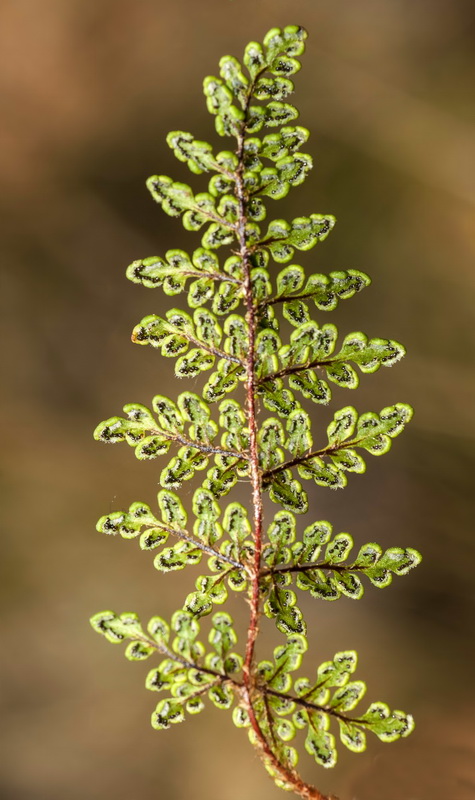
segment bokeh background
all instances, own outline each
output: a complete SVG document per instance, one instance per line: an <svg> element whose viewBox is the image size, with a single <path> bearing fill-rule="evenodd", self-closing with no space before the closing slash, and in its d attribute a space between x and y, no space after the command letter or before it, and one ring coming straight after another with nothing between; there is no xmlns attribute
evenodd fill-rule
<svg viewBox="0 0 475 800"><path fill-rule="evenodd" d="M128 332L144 314L164 310L169 299L126 282L123 270L131 260L196 242L153 204L142 183L150 173L164 172L203 188L170 153L163 139L169 129L185 129L220 146L201 96L201 77L214 71L222 53L236 54L274 25L304 24L312 34L295 95L302 121L313 133L308 149L316 160L310 179L269 214L280 216L333 212L340 222L327 242L298 259L314 272L355 267L369 271L374 284L332 316L343 332L358 329L404 342L410 354L399 367L364 378L358 394L335 390L335 403L355 403L361 412L405 400L417 408L414 421L386 459L371 459L365 479L355 476L344 494L317 490L312 496L312 517L332 519L336 530L350 530L358 544L369 541L418 547L425 554L422 567L384 592L369 588L361 602L303 603L312 629L310 663L352 646L360 651L359 677L368 679L368 696L414 712L418 727L409 739L390 746L372 740L366 756L343 753L335 770L327 773L301 757L306 777L347 800L469 800L475 798L473 541L470 474L473 463L473 324L475 184L475 7L472 0L166 0L1 0L0 5L1 174L3 231L1 314L3 352L1 529L2 709L0 792L1 800L243 800L276 800L281 795L267 778L241 731L215 709L164 734L152 731L148 720L156 699L142 688L148 664L132 664L89 629L88 616L104 608L138 611L143 617L173 612L190 586L190 574L160 576L137 544L96 534L95 519L136 499L154 502L157 465L136 462L128 448L105 448L91 441L94 426L132 400L147 403L154 393L176 393L171 365L152 350L131 345ZM326 424L328 413L314 407L315 427ZM271 625L261 653L276 642ZM235 606L242 628L246 612Z"/></svg>

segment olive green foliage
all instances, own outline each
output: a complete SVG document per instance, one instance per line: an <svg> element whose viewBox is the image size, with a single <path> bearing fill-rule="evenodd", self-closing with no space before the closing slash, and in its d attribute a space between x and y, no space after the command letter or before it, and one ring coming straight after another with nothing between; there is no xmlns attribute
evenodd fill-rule
<svg viewBox="0 0 475 800"><path fill-rule="evenodd" d="M290 742L303 731L302 746L322 767L332 767L337 759L336 731L343 745L356 753L365 750L368 731L387 743L411 733L413 717L377 701L357 710L366 690L365 682L353 679L357 661L356 652L344 650L315 669L305 664L303 676L299 673L307 646L307 625L298 604L301 591L319 600L361 599L366 585L382 589L420 563L420 553L409 547L384 548L373 542L356 547L349 533L335 533L328 521L311 522L300 531L297 516L307 512L309 486L343 488L353 473L364 473L367 457L384 455L412 417L412 409L402 402L375 412L360 413L350 405L336 411L328 427L312 433L312 404L329 404L333 384L353 391L362 375L396 364L406 353L400 343L355 332L340 338L336 325L323 321L326 314L370 285L368 275L354 269L309 275L292 258L324 241L335 226L334 216L318 214L266 222L266 201L279 200L304 181L313 164L311 156L301 151L310 134L294 124L299 112L287 100L294 88L292 77L299 69L307 33L301 27L272 28L262 42L247 45L242 63L229 55L220 60L220 77L206 77L203 91L218 134L236 140L230 149L216 153L211 145L184 131L173 131L166 138L175 155L196 175L209 175L207 191L197 192L189 185L158 174L146 181L153 198L169 216L181 218L186 231L202 231L201 246L190 254L179 249L131 263L126 277L145 288L160 288L169 296L184 294L190 311L172 308L162 317L151 313L134 327L132 341L159 349L163 356L174 359L176 378L192 378L194 391L184 391L174 400L157 394L148 407L134 402L96 428L95 439L108 443L127 442L140 460L160 459L160 487L155 508L140 502L100 518L98 531L138 540L142 549L153 551L155 568L162 572L201 566L191 591L169 622L154 616L145 627L133 613L102 612L92 617L92 627L113 643L125 642L127 659L154 661L146 687L163 695L152 715L153 728L164 729L202 711L207 698L220 709L231 709L236 726L245 727L278 785L307 797L323 797L316 791L304 795L295 773L298 751ZM268 660L246 665L229 613L219 609L234 591L246 594L285 637ZM259 476L259 489L281 508L265 523L256 572L255 495L249 494L249 508L227 498L238 481L250 482L254 456ZM242 385L249 394L250 369L254 379L251 388L259 414L256 444L252 445L250 407L243 402ZM217 257L222 247L228 247L227 257ZM314 306L322 320L311 318ZM194 478L192 491L183 485Z"/></svg>

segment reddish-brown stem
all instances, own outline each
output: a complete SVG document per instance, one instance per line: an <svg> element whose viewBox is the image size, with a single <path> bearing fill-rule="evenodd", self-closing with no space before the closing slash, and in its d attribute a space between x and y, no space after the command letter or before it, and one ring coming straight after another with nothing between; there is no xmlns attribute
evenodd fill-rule
<svg viewBox="0 0 475 800"><path fill-rule="evenodd" d="M263 761L272 768L273 774L291 787L293 792L305 800L338 800L337 796L330 796L324 795L316 788L304 782L297 772L289 766L282 764L269 745L261 730L253 708L252 701L248 688L244 686L244 697L252 728L256 735L257 741L256 745Z"/></svg>
<svg viewBox="0 0 475 800"><path fill-rule="evenodd" d="M247 419L249 431L249 459L254 515L254 555L251 570L250 609L251 609L244 665L244 676L249 689L251 685L251 676L254 647L258 632L259 618L259 584L262 543L262 529L263 513L261 479L258 454L256 397L257 393L257 381L255 373L255 342L257 319L252 290L250 256L246 238L247 200L243 180L243 162L244 132L238 137L238 166L235 185L239 208L239 218L236 230L239 248L239 253L244 269L244 299L247 311L246 315L249 333L248 350L246 361L246 378L245 382Z"/></svg>
<svg viewBox="0 0 475 800"><path fill-rule="evenodd" d="M301 564L297 563L277 565L272 567L267 567L261 570L261 577L278 574L287 573L299 573L318 570L327 570L337 572L344 572L353 571L364 572L374 566L355 566L355 564L335 564L328 562L310 562Z"/></svg>
<svg viewBox="0 0 475 800"><path fill-rule="evenodd" d="M258 383L264 384L268 381L272 381L277 379L308 370L315 369L319 367L329 366L344 360L340 358L332 358L334 359L318 360L319 359L306 363L293 365L288 367L283 368L260 379Z"/></svg>
<svg viewBox="0 0 475 800"><path fill-rule="evenodd" d="M253 705L253 694L259 690L255 683L255 676L253 668L255 644L259 629L261 560L263 541L263 509L262 492L263 476L259 466L257 411L257 395L258 381L255 370L255 339L259 312L253 297L251 278L251 264L250 260L255 248L247 242L246 233L248 197L244 185L244 153L245 121L237 138L237 152L238 164L235 176L235 192L239 208L239 216L235 230L238 243L238 254L242 262L244 273L244 299L249 334L248 349L245 366L246 372L245 385L247 421L249 432L249 462L253 509L253 526L254 556L249 566L251 575L249 596L250 616L243 669L243 681L241 692L256 739L256 745L264 763L271 767L272 773L304 800L339 800L333 796L325 796L314 787L307 785L290 765L283 763L274 752L259 724ZM245 111L246 119L253 86L251 84Z"/></svg>
<svg viewBox="0 0 475 800"><path fill-rule="evenodd" d="M329 455L342 449L347 449L357 446L363 439L352 439L354 440L341 442L337 444L333 444L319 450L309 452L303 455L299 455L292 459L281 464L274 468L263 473L262 477L265 485L268 482L270 477L278 474L283 471L287 470L306 462L316 457L324 457Z"/></svg>

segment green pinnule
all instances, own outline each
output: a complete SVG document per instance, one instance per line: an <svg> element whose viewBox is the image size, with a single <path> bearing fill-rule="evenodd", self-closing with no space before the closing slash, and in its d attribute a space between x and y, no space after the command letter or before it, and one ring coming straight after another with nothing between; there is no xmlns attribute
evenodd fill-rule
<svg viewBox="0 0 475 800"><path fill-rule="evenodd" d="M385 454L412 416L412 409L402 402L378 412L359 413L350 405L337 411L325 434L312 435L310 403L328 404L333 384L355 390L360 376L394 364L406 353L399 343L355 332L338 341L337 327L311 319L312 302L323 315L370 284L368 276L356 270L306 275L302 267L291 262L296 251L307 251L326 239L335 225L334 216L317 214L263 224L267 214L265 199L278 200L304 181L313 162L302 150L310 133L294 123L299 113L285 98L294 90L292 76L298 72L307 34L300 26L269 30L262 44L253 41L246 47L242 64L230 55L220 60L220 77L205 78L204 91L218 134L233 139L232 149L215 153L211 145L184 131L171 131L166 142L194 174L211 173L207 191L197 193L188 185L158 174L146 181L151 194L167 214L181 218L186 231L204 230L200 245L191 255L179 249L133 262L126 272L129 279L148 288L161 287L169 296L185 293L190 312L173 307L162 317L150 314L135 325L133 341L160 349L163 356L175 359L175 376L194 378L209 373L200 394L184 390L176 401L157 394L148 408L135 402L124 407L124 417L115 416L98 425L94 438L104 442L128 442L138 459L154 459L171 452L161 469L157 509L136 501L125 511L110 513L99 520L98 530L128 538L139 537L141 549L154 551L154 566L164 572L207 563L183 605L169 622L154 616L144 629L135 614L96 613L91 625L113 643L124 642L129 660L161 659L148 675L146 688L164 694L152 715L153 728L164 729L203 709L206 697L219 708L231 709L236 726L248 728L249 736L277 785L307 799L326 800L318 790L304 783L296 771L298 752L290 743L300 729L304 732L305 749L322 767L333 767L337 758L335 728L344 746L357 753L365 749L367 731L388 742L408 735L414 727L412 717L378 702L356 711L367 687L361 680L352 680L358 658L353 650L341 652L308 672L312 677L295 676L307 648L307 625L297 603L299 589L321 600L362 597L365 580L380 588L390 585L393 575L404 575L422 560L415 549L364 544L352 555L352 536L334 532L329 521L311 522L299 535L295 518L308 510L306 482L336 489L346 486L348 473L365 472L365 455ZM246 643L239 649L230 614L219 609L234 590L247 596L250 614ZM255 662L255 647L263 612L285 638L267 661ZM249 483L249 507L223 500L240 480ZM263 494L282 508L264 522ZM212 613L206 643L200 640L201 618ZM280 317L294 328L287 342L281 341ZM176 491L192 478L202 478L192 494ZM228 247L227 257L218 259L217 250ZM228 396L240 389L244 402Z"/></svg>

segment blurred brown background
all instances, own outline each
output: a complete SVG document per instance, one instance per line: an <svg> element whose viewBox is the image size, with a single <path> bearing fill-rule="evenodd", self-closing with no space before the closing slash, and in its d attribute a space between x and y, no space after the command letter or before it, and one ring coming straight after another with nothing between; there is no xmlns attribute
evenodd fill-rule
<svg viewBox="0 0 475 800"><path fill-rule="evenodd" d="M304 24L312 34L295 95L303 124L311 128L315 169L303 188L269 211L269 217L334 212L340 223L325 244L298 259L314 272L355 267L369 271L374 285L332 315L344 333L361 327L368 335L392 337L407 344L409 355L399 367L364 378L358 394L335 390L335 402L375 410L399 400L415 405L416 418L385 460L371 459L365 479L354 476L346 493L314 492L312 518L330 518L338 530L350 530L358 544L372 540L420 548L426 558L419 569L384 592L369 588L360 603L303 603L312 629L312 658L326 660L338 649L353 647L360 651L359 677L368 679L368 696L414 712L418 726L410 739L388 746L372 740L365 756L342 753L338 767L328 774L301 757L306 777L347 800L468 800L475 797L473 590L472 485L473 442L472 407L475 167L475 6L472 0L206 0L4 0L0 2L1 208L4 222L2 273L3 376L2 545L2 714L0 792L1 800L231 800L280 798L231 718L213 709L162 735L149 728L149 716L157 698L142 688L148 665L132 664L88 628L88 616L101 609L136 610L144 617L174 611L190 587L190 573L161 577L135 543L97 535L95 519L136 499L153 502L158 467L136 462L128 448L105 448L91 441L94 426L132 400L147 403L155 392L177 393L170 364L153 351L131 345L128 332L144 314L164 310L169 300L126 282L123 269L131 260L196 242L153 204L142 183L150 173L165 172L203 188L170 154L163 139L169 129L186 129L219 145L201 95L201 77L214 71L222 53L241 54L244 44L275 25ZM315 427L328 418L316 408Z"/></svg>

